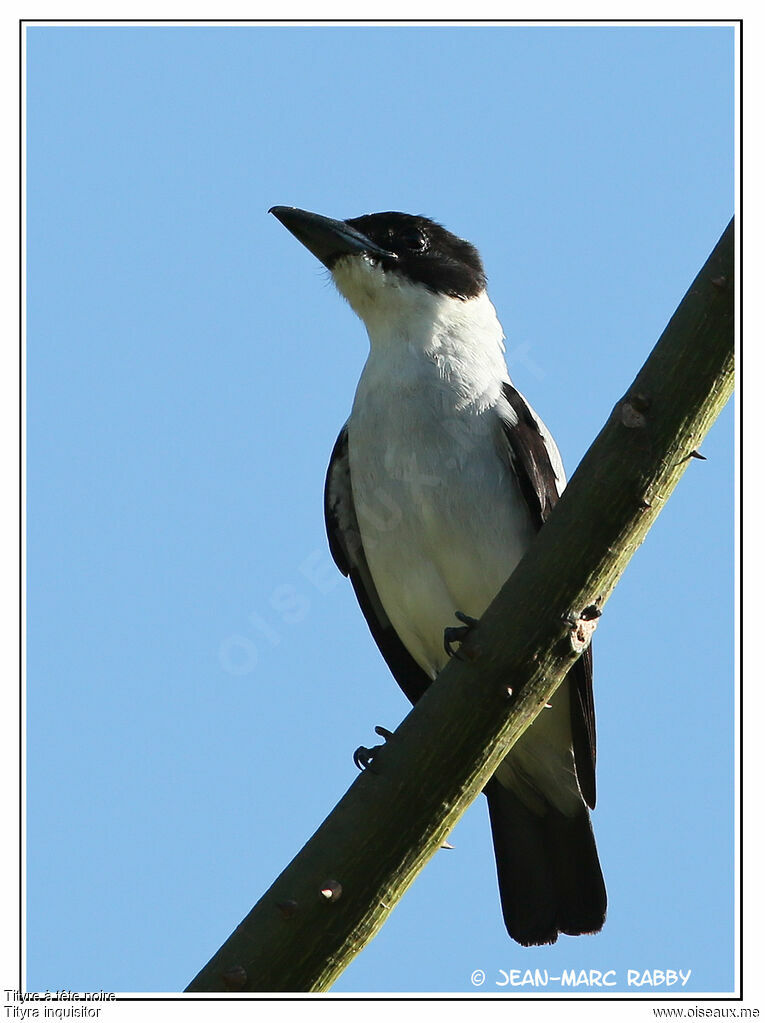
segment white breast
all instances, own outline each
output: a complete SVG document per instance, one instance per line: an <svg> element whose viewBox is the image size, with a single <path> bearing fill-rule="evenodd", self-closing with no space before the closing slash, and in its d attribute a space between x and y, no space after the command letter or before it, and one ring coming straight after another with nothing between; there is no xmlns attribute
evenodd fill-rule
<svg viewBox="0 0 765 1023"><path fill-rule="evenodd" d="M468 302L436 295L363 263L350 261L333 272L337 285L367 325L372 349L357 390L348 430L351 485L364 550L379 597L400 639L420 666L433 678L448 659L443 646L444 628L456 624L455 610L479 618L517 565L536 532L531 515L511 466L496 406L508 377L503 355L502 331L486 293ZM579 813L581 803L572 754L567 683L554 696L552 709L545 710L516 744L497 774L531 807L541 791L564 813ZM563 475L556 447L540 423L561 486Z"/></svg>
<svg viewBox="0 0 765 1023"><path fill-rule="evenodd" d="M363 545L378 594L400 638L423 669L433 676L447 660L442 641L445 627L456 624L455 610L479 618L510 574L534 535L531 517L516 480L501 450L501 425L494 407L507 377L501 347L501 331L488 298L484 317L494 336L457 331L451 318L427 310L426 322L438 325L425 344L422 334L373 336L370 356L361 379L348 426L351 482ZM463 318L468 304L447 300Z"/></svg>

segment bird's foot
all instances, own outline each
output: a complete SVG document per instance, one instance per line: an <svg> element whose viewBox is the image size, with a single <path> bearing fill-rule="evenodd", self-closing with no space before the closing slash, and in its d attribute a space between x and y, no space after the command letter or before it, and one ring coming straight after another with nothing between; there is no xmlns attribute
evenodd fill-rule
<svg viewBox="0 0 765 1023"><path fill-rule="evenodd" d="M383 738L384 742L371 748L361 746L353 753L353 761L359 770L371 769L374 774L374 768L371 766L376 756L386 743L394 735L391 731L381 726L375 726L375 732Z"/></svg>
<svg viewBox="0 0 765 1023"><path fill-rule="evenodd" d="M449 657L455 656L459 659L466 659L462 652L462 646L455 651L452 647L453 643L458 642L462 645L472 629L477 624L478 620L467 615L460 611L455 611L455 617L465 624L459 627L447 627L444 631L444 649Z"/></svg>

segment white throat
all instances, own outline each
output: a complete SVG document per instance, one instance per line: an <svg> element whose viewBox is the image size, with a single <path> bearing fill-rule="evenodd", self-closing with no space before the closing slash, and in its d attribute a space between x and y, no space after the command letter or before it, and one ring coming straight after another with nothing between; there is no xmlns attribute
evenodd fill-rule
<svg viewBox="0 0 765 1023"><path fill-rule="evenodd" d="M385 391L424 388L450 392L455 409L471 407L478 412L496 403L502 382L508 380L504 355L503 332L493 305L485 291L468 300L433 293L424 286L410 282L370 260L356 258L340 259L333 269L333 278L338 289L365 324L370 340L370 353L360 385L366 391L380 388Z"/></svg>

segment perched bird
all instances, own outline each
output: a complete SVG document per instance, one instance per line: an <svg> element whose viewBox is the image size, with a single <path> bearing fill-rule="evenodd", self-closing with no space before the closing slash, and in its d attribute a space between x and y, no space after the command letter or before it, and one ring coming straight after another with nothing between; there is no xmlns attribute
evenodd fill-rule
<svg viewBox="0 0 765 1023"><path fill-rule="evenodd" d="M448 660L452 645L488 607L549 515L566 481L559 452L548 430L510 380L504 358L503 331L487 293L484 269L477 249L428 218L396 212L377 213L342 221L279 205L269 211L328 268L338 289L366 326L371 346L350 413L332 452L325 488L326 524L332 556L343 574L348 575L375 641L404 694L415 703ZM595 732L591 655L589 648L568 674L553 700L514 746L486 786L504 921L511 937L524 946L554 943L560 932L573 935L600 931L606 913L606 894L588 811L595 803ZM457 611L464 628L449 628Z"/></svg>

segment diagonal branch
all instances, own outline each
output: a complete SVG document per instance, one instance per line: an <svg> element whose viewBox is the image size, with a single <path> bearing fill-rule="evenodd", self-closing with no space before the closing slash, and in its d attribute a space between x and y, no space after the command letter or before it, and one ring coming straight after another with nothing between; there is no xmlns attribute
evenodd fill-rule
<svg viewBox="0 0 765 1023"><path fill-rule="evenodd" d="M402 723L369 770L360 775L331 814L189 986L188 992L239 991L305 992L325 990L381 927L388 914L491 776L512 745L541 710L589 640L597 615L732 391L734 358L734 230L732 220L630 388L619 401L580 465L546 525L469 638L470 660L451 661Z"/></svg>

